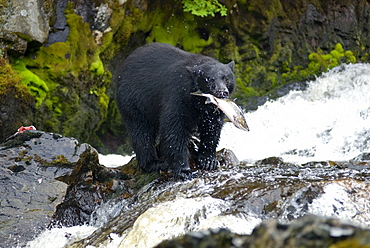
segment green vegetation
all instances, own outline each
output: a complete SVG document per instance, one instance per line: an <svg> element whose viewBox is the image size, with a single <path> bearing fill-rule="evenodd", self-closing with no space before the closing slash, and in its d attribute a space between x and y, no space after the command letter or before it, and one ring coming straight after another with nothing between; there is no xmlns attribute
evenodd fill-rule
<svg viewBox="0 0 370 248"><path fill-rule="evenodd" d="M35 97L36 101L36 108L39 108L44 101L49 91L49 89L46 83L35 74L26 68L26 67L23 61L17 61L13 66L14 69L18 72L18 76L22 79L21 81L22 85L26 86L29 90L31 94Z"/></svg>
<svg viewBox="0 0 370 248"><path fill-rule="evenodd" d="M166 17L166 13L155 15L154 19L149 20L153 25L150 34L146 39L147 43L155 42L166 43L176 46L181 44L183 49L190 52L199 53L203 50L204 47L210 45L213 41L212 37L210 37L206 40L200 37L199 33L197 31L197 24L192 18L191 14L185 13L183 17L174 16ZM139 28L144 30L148 27L148 23L142 21Z"/></svg>
<svg viewBox="0 0 370 248"><path fill-rule="evenodd" d="M220 12L221 16L226 16L227 14L227 9L224 5L220 4L218 0L182 0L183 6L183 8L185 12L189 12L194 15L204 17L209 15L211 16L215 16L215 12L216 13Z"/></svg>
<svg viewBox="0 0 370 248"><path fill-rule="evenodd" d="M243 67L243 65L239 65L236 67L237 81L237 90L235 96L237 99L238 103L244 105L251 97L258 96L262 96L267 94L277 87L290 83L307 80L315 76L317 76L343 63L355 63L357 60L353 53L354 52L344 50L341 44L337 43L333 50L326 54L321 50L308 55L308 60L309 62L306 68L302 66L289 67L291 62L288 55L283 61L280 67L273 66L275 61L281 60L280 56L284 56L284 52L282 52L282 48L277 48L277 52L271 56L268 67L267 67L255 62ZM257 86L253 86L253 82L257 81L262 82Z"/></svg>
<svg viewBox="0 0 370 248"><path fill-rule="evenodd" d="M21 83L21 79L19 75L18 74L7 61L7 60L1 57L0 58L0 99L2 95L7 95L10 91L14 91L16 99L17 98L19 98L32 100L33 98L27 88Z"/></svg>
<svg viewBox="0 0 370 248"><path fill-rule="evenodd" d="M344 51L342 45L338 43L335 47L329 54L325 54L321 51L314 53L309 54L308 58L310 62L307 67L308 68L303 69L302 67L296 67L291 70L289 68L285 68L287 72L282 74L283 83L284 82L297 81L304 80L312 76L321 74L322 72L326 72L327 70L335 67L343 63L355 63L357 59L356 58L351 51Z"/></svg>

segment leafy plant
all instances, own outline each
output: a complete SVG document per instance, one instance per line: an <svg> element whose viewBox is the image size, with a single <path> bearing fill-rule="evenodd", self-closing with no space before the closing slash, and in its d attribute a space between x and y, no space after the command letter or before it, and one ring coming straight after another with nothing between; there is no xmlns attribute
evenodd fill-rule
<svg viewBox="0 0 370 248"><path fill-rule="evenodd" d="M343 63L356 63L356 58L353 53L349 50L345 51L340 43L337 43L334 49L329 54L325 54L321 51L314 53L309 54L308 58L310 62L307 67L308 68L303 69L302 67L297 67L292 70L287 69L287 72L282 74L282 77L285 82L296 81L304 80L311 76L315 75L319 75L323 72L325 72L329 69L333 68Z"/></svg>
<svg viewBox="0 0 370 248"><path fill-rule="evenodd" d="M227 8L216 0L182 0L183 6L184 11L192 13L194 15L204 17L210 15L215 17L215 13L219 12L222 16L226 16L227 14Z"/></svg>

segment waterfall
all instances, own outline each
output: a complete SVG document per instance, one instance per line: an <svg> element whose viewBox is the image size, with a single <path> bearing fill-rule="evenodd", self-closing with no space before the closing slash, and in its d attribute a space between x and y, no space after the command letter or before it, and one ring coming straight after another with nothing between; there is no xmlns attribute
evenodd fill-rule
<svg viewBox="0 0 370 248"><path fill-rule="evenodd" d="M311 82L306 90L300 91L292 91L288 94L274 101L270 101L259 107L256 111L246 114L246 119L251 130L247 133L236 129L230 123L226 124L222 132L219 148L228 148L234 151L240 160L254 161L272 156L281 156L285 161L302 163L310 161L331 160L349 160L361 153L369 150L370 119L369 115L370 111L370 64L351 64L337 67Z"/></svg>

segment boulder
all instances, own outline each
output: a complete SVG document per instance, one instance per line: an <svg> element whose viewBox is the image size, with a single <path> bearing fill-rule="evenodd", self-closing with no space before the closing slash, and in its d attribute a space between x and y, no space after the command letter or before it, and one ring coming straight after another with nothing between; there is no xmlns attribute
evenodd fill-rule
<svg viewBox="0 0 370 248"><path fill-rule="evenodd" d="M23 37L27 40L31 41L32 40L42 43L46 42L49 32L49 19L53 9L53 1L34 0L30 1L18 0L6 0L2 2L2 6L3 5L0 18L3 22L2 26L4 30L17 34L21 37Z"/></svg>
<svg viewBox="0 0 370 248"><path fill-rule="evenodd" d="M154 248L170 248L174 247L181 248L211 247L216 248L232 247L239 248L245 247L252 248L262 247L267 248L289 248L330 247L369 247L370 241L370 230L362 228L352 223L333 218L322 217L313 215L309 215L292 221L290 224L283 224L276 220L267 221L257 226L253 231L251 235L240 235L233 233L226 229L213 229L205 231L193 232L171 240L165 240Z"/></svg>
<svg viewBox="0 0 370 248"><path fill-rule="evenodd" d="M68 181L75 166L82 163L82 156L87 157L96 157L97 153L94 148L87 144L80 144L76 139L63 137L57 134L40 132L41 131L26 131L12 137L0 145L0 190L1 194L0 205L0 221L2 224L0 227L0 243L5 247L12 247L16 245L22 245L47 227L54 212L57 205L63 201L68 185Z"/></svg>

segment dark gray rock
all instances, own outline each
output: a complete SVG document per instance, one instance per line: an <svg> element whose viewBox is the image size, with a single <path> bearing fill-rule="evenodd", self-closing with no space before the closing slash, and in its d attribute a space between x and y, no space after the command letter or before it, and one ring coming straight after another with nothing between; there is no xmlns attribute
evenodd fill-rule
<svg viewBox="0 0 370 248"><path fill-rule="evenodd" d="M257 247L272 248L295 248L299 247L303 248L326 247L365 247L370 245L370 230L362 228L352 223L334 218L321 217L313 215L309 215L295 220L288 224L283 224L276 220L266 222L256 227L252 233L247 239L245 243L242 247L257 248Z"/></svg>
<svg viewBox="0 0 370 248"><path fill-rule="evenodd" d="M66 41L69 34L69 28L66 21L65 12L68 2L68 0L58 0L56 3L54 16L55 20L55 22L51 29L50 33L48 37L47 45L50 45L57 42L64 42Z"/></svg>
<svg viewBox="0 0 370 248"><path fill-rule="evenodd" d="M1 196L0 203L0 242L2 247L12 247L18 244L22 246L27 241L31 239L47 227L54 212L57 205L63 201L67 188L66 178L70 176L76 164L79 160L81 154L88 154L91 156L98 153L92 147L86 144L81 144L76 140L72 138L68 138L55 134L36 131L26 131L8 140L0 145L0 192Z"/></svg>
<svg viewBox="0 0 370 248"><path fill-rule="evenodd" d="M17 36L17 35L2 28L0 28L0 49L8 52L9 54L14 55L20 55L24 54L27 48L27 41Z"/></svg>
<svg viewBox="0 0 370 248"><path fill-rule="evenodd" d="M338 220L340 219L322 217L313 215L309 215L304 217L297 219L288 224L283 224L276 220L266 221L255 228L251 235L238 235L233 233L226 229L214 229L203 231L190 233L174 239L165 241L154 247L159 248L196 248L201 247L224 248L240 248L244 247L253 248L261 247L266 248L314 248L318 247L322 248L329 247L368 247L370 244L370 230L362 228L349 222Z"/></svg>

